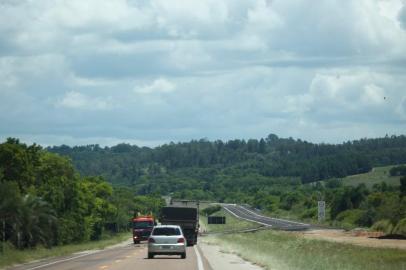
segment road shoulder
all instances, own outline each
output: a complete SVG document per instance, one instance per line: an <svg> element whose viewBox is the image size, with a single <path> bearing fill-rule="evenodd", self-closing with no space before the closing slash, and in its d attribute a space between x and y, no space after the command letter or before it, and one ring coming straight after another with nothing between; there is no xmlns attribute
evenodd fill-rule
<svg viewBox="0 0 406 270"><path fill-rule="evenodd" d="M33 260L22 263L18 263L13 265L9 265L2 268L0 266L0 270L5 269L9 270L30 269L35 270L33 269L38 269L53 265L56 265L62 262L65 262L77 259L91 255L101 252L111 250L120 247L129 246L127 245L131 244L132 238L129 238L119 243L110 245L105 247L101 249L96 249L98 248L87 250L83 250L64 255L56 256L51 256Z"/></svg>
<svg viewBox="0 0 406 270"><path fill-rule="evenodd" d="M260 270L264 269L259 266L245 260L235 254L230 253L226 253L222 251L220 246L206 243L204 241L200 241L198 246L201 251L203 256L207 259L210 265L213 270Z"/></svg>

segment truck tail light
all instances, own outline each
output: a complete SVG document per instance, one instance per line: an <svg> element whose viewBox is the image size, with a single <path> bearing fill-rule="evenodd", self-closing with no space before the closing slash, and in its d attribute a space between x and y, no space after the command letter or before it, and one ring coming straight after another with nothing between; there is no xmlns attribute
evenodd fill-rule
<svg viewBox="0 0 406 270"><path fill-rule="evenodd" d="M151 236L148 240L148 243L155 243L155 241Z"/></svg>
<svg viewBox="0 0 406 270"><path fill-rule="evenodd" d="M177 242L178 243L184 243L185 241L186 240L182 237L183 238L179 238Z"/></svg>

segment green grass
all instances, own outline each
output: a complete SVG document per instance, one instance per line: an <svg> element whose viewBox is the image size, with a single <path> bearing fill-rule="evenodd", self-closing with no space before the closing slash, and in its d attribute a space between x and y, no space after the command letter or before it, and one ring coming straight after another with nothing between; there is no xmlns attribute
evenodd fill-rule
<svg viewBox="0 0 406 270"><path fill-rule="evenodd" d="M103 249L108 246L123 242L131 236L129 232L125 232L107 238L99 241L92 241L83 243L60 246L54 247L50 249L39 247L32 249L20 250L14 249L11 245L7 244L5 249L3 253L0 252L0 267L1 269L7 266L10 266L15 264L19 264L51 257L63 256L71 254L77 252L88 250Z"/></svg>
<svg viewBox="0 0 406 270"><path fill-rule="evenodd" d="M226 224L207 224L207 217L203 216L200 216L200 220L199 223L201 227L201 231L206 233L217 233L231 231L238 231L247 229L251 229L261 227L259 224L253 223L248 221L242 220L237 219L227 212L225 210L221 209L221 210L213 214L213 216L225 216L226 218Z"/></svg>
<svg viewBox="0 0 406 270"><path fill-rule="evenodd" d="M359 270L406 269L406 254L405 250L362 247L353 245L332 242L321 240L307 239L302 236L286 232L274 231L267 230L250 233L245 233L232 235L212 236L206 238L205 241L210 243L219 244L224 251L235 253L248 260L262 266L266 269L334 270Z"/></svg>
<svg viewBox="0 0 406 270"><path fill-rule="evenodd" d="M213 235L200 238L207 243L220 245L221 249L226 252L235 253L245 259L262 266L266 269L279 270L289 269L296 270L361 270L402 269L406 270L406 254L405 250L395 249L362 247L348 244L305 238L301 235L289 232L265 230L255 232L221 235ZM233 216L229 215L227 219L230 224L226 226L256 226L251 224L237 225L240 221ZM211 225L206 224L208 231L216 231L219 225ZM241 223L251 223L246 221L241 221Z"/></svg>
<svg viewBox="0 0 406 270"><path fill-rule="evenodd" d="M390 176L389 170L395 166L386 166L384 167L377 167L372 169L372 171L367 173L349 176L343 178L343 184L346 185L352 186L356 186L362 183L364 183L367 187L371 188L374 184L377 184L383 182L391 186L398 186L400 185L399 176L393 177L395 176Z"/></svg>

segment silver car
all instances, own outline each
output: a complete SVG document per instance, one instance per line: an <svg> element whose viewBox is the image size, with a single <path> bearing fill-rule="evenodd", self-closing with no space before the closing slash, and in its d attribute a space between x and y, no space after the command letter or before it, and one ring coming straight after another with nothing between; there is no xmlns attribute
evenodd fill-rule
<svg viewBox="0 0 406 270"><path fill-rule="evenodd" d="M186 239L183 234L181 227L177 225L159 225L154 227L150 236L148 240L148 258L151 259L156 255L180 255L182 259L186 259Z"/></svg>

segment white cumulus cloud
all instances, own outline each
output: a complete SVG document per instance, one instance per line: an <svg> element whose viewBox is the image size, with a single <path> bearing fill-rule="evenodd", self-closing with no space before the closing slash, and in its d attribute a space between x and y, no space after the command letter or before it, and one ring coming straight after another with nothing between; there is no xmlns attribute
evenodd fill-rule
<svg viewBox="0 0 406 270"><path fill-rule="evenodd" d="M64 97L58 101L54 104L58 107L64 107L69 109L73 109L96 110L108 110L113 107L110 98L93 98L76 91L71 91L66 93Z"/></svg>
<svg viewBox="0 0 406 270"><path fill-rule="evenodd" d="M149 94L168 93L172 92L176 89L176 85L172 82L164 78L158 78L151 83L149 84L145 84L140 86L136 86L133 90L137 93L144 94Z"/></svg>
<svg viewBox="0 0 406 270"><path fill-rule="evenodd" d="M43 139L36 137L40 142L59 143L68 138L70 142L94 142L119 141L160 142L207 138L215 139L261 137L271 132L283 136L294 136L313 141L339 142L344 140L381 135L404 133L406 122L406 4L404 0L364 0L348 1L326 0L316 2L309 0L147 0L34 0L0 0L0 124L0 137L17 135L26 138L40 133Z"/></svg>
<svg viewBox="0 0 406 270"><path fill-rule="evenodd" d="M364 103L374 105L384 104L386 98L384 89L374 84L369 84L364 87L362 96L361 98Z"/></svg>

